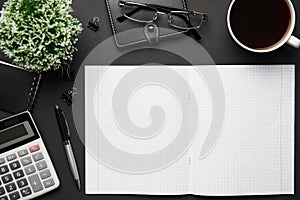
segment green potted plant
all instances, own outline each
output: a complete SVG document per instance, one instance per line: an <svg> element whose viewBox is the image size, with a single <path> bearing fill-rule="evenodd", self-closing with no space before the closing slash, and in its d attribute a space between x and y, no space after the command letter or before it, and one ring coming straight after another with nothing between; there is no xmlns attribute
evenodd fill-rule
<svg viewBox="0 0 300 200"><path fill-rule="evenodd" d="M22 67L38 72L43 72L51 70L56 70L60 68L68 70L70 61L73 59L73 54L76 49L74 45L75 45L82 30L82 26L80 22L70 14L73 12L68 0L8 0L3 6L0 19L0 50L15 63Z"/></svg>

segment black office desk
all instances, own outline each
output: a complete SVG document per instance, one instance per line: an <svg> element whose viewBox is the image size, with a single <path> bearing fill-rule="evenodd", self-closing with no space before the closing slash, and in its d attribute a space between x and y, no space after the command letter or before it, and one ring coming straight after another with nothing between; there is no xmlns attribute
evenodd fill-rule
<svg viewBox="0 0 300 200"><path fill-rule="evenodd" d="M71 107L63 103L59 96L62 92L71 88L74 84L69 81L60 80L57 72L50 72L45 75L39 92L37 101L32 112L36 122L42 134L61 181L61 185L59 189L39 198L39 199L46 200L54 199L58 200L67 199L77 200L82 199L98 200L99 199L119 200L136 199L159 199L163 197L116 195L97 195L85 195L83 190L79 192L74 182L68 166L61 140L54 112L54 104L59 103L65 111L68 118L70 119L72 115ZM274 52L266 54L255 54L242 49L233 42L227 30L226 17L229 4L231 0L187 0L188 8L209 13L209 20L200 31L203 38L201 42L202 46L210 53L216 64L296 64L296 101L298 98L300 84L298 76L300 63L300 51L286 45L280 49ZM79 51L75 53L74 59L72 65L73 69L78 69L86 56L93 48L104 40L112 35L107 12L104 0L73 0L74 15L83 23L85 28L77 45ZM299 173L299 156L298 158L300 139L296 136L296 196L272 196L236 197L233 199L281 199L283 200L300 198L299 194L300 190L299 184L300 178ZM80 173L84 188L84 146L77 135L73 134L73 144L79 167ZM87 22L94 16L100 17L100 29L96 33L86 28ZM175 199L232 199L232 197L213 198L193 196L170 196L162 198ZM296 12L300 16L300 1L293 0ZM298 19L294 34L300 37L300 19ZM299 120L300 109L296 104L296 124ZM130 57L135 55L129 55L129 58L125 58L123 62L130 62ZM76 134L74 125L72 122L71 127L72 132ZM7 114L0 111L0 118ZM0 58L6 60L1 54ZM296 133L299 127L296 125ZM169 63L173 65L178 63Z"/></svg>

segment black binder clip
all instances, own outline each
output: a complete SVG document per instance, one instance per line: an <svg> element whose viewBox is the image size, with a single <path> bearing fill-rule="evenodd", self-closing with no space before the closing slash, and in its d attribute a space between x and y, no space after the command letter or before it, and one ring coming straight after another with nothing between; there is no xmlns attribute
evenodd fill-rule
<svg viewBox="0 0 300 200"><path fill-rule="evenodd" d="M89 21L87 27L92 30L96 32L98 30L99 26L98 25L99 21L100 21L98 17L94 17L93 19Z"/></svg>
<svg viewBox="0 0 300 200"><path fill-rule="evenodd" d="M71 69L71 68L70 64L72 63L66 63L62 65L61 70L58 74L58 77L59 75L61 80L75 81L75 71Z"/></svg>
<svg viewBox="0 0 300 200"><path fill-rule="evenodd" d="M73 101L73 97L77 94L77 90L74 86L72 89L72 90L65 91L65 92L61 94L60 98L68 105L72 105Z"/></svg>

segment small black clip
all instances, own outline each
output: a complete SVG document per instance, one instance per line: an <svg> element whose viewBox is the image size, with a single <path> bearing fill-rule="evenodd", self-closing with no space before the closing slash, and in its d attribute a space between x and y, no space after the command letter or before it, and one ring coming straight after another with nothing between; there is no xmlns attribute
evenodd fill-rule
<svg viewBox="0 0 300 200"><path fill-rule="evenodd" d="M75 71L71 69L70 63L71 64L69 60L69 63L66 63L62 64L61 70L62 71L57 74L59 75L61 80L65 80L74 81L75 79Z"/></svg>
<svg viewBox="0 0 300 200"><path fill-rule="evenodd" d="M77 94L77 90L74 86L72 89L72 90L65 91L65 92L61 94L60 98L68 105L72 105L73 101L73 97Z"/></svg>
<svg viewBox="0 0 300 200"><path fill-rule="evenodd" d="M87 27L92 30L96 32L98 30L99 26L98 25L99 21L100 21L98 17L94 17L93 19L89 21Z"/></svg>

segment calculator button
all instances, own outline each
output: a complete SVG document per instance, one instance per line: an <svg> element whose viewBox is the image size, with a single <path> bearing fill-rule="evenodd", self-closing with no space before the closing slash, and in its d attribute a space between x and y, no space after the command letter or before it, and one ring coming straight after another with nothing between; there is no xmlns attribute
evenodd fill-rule
<svg viewBox="0 0 300 200"><path fill-rule="evenodd" d="M29 175L35 172L36 172L36 170L34 166L35 165L31 165L29 166L24 169L26 174Z"/></svg>
<svg viewBox="0 0 300 200"><path fill-rule="evenodd" d="M11 174L7 174L9 175L2 176L2 180L4 184L7 183L11 182L13 179Z"/></svg>
<svg viewBox="0 0 300 200"><path fill-rule="evenodd" d="M18 152L19 157L22 157L28 154L28 150L26 149L24 149Z"/></svg>
<svg viewBox="0 0 300 200"><path fill-rule="evenodd" d="M31 147L30 146L29 151L32 153L36 151L40 150L40 146L39 145L35 145Z"/></svg>
<svg viewBox="0 0 300 200"><path fill-rule="evenodd" d="M9 161L11 161L17 158L17 155L15 154L10 154L12 155L9 155L5 158Z"/></svg>
<svg viewBox="0 0 300 200"><path fill-rule="evenodd" d="M45 161L42 161L38 163L37 162L36 166L39 171L40 171L47 168L47 165Z"/></svg>
<svg viewBox="0 0 300 200"><path fill-rule="evenodd" d="M37 192L42 190L43 188L42 184L38 176L39 175L34 174L36 175L33 175L29 177L28 178L30 184L34 192Z"/></svg>
<svg viewBox="0 0 300 200"><path fill-rule="evenodd" d="M18 179L24 176L24 174L23 170L19 170L13 173L15 179Z"/></svg>
<svg viewBox="0 0 300 200"><path fill-rule="evenodd" d="M28 183L26 179L24 179L26 178L22 179L18 181L17 182L18 187L21 188L28 185Z"/></svg>
<svg viewBox="0 0 300 200"><path fill-rule="evenodd" d="M43 159L44 157L42 153L40 152L38 153L37 153L32 156L34 161L37 162L35 161L39 161Z"/></svg>
<svg viewBox="0 0 300 200"><path fill-rule="evenodd" d="M0 187L0 196L5 194L5 191L3 187Z"/></svg>
<svg viewBox="0 0 300 200"><path fill-rule="evenodd" d="M19 192L15 192L10 194L9 195L10 200L16 200L21 198Z"/></svg>
<svg viewBox="0 0 300 200"><path fill-rule="evenodd" d="M1 166L0 169L0 175L2 175L8 172L9 170L8 166L6 164L5 166Z"/></svg>
<svg viewBox="0 0 300 200"><path fill-rule="evenodd" d="M5 163L5 159L4 158L0 158L0 165L4 164Z"/></svg>
<svg viewBox="0 0 300 200"><path fill-rule="evenodd" d="M51 175L50 170L48 169L46 170L45 170L41 172L40 171L40 175L41 179L45 179L50 177Z"/></svg>
<svg viewBox="0 0 300 200"><path fill-rule="evenodd" d="M6 190L8 193L13 191L17 189L16 185L14 184L16 183L11 183L5 186Z"/></svg>
<svg viewBox="0 0 300 200"><path fill-rule="evenodd" d="M22 159L21 158L21 162L23 166L26 166L32 163L32 161L31 157L26 157Z"/></svg>
<svg viewBox="0 0 300 200"><path fill-rule="evenodd" d="M25 197L31 194L32 193L30 188L28 186L27 188L21 189L21 193L23 197Z"/></svg>
<svg viewBox="0 0 300 200"><path fill-rule="evenodd" d="M45 188L48 188L54 185L54 180L53 179L49 179L43 182Z"/></svg>
<svg viewBox="0 0 300 200"><path fill-rule="evenodd" d="M11 169L12 170L13 170L17 169L21 167L19 161L14 161L16 162L13 162L9 164Z"/></svg>
<svg viewBox="0 0 300 200"><path fill-rule="evenodd" d="M4 197L0 197L0 200L8 200L8 197L6 196L2 196Z"/></svg>

